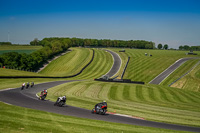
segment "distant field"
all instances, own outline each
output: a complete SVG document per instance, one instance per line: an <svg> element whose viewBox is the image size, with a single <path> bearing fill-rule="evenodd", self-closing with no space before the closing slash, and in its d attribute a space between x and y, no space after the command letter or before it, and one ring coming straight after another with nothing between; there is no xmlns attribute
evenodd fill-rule
<svg viewBox="0 0 200 133"><path fill-rule="evenodd" d="M126 51L125 53L121 52L118 51L121 49L110 49L119 53L119 55L123 58L121 59L127 60L128 56L130 56L130 61L124 76L125 79L130 79L134 81L143 81L147 83L148 83L154 78L162 72L171 65L177 60L184 57L200 57L200 52L196 52L199 54L197 56L189 55L184 54L189 51L184 51L164 50L151 50L143 49L145 50L139 49L125 49ZM153 57L147 56L145 56L145 53L151 54L152 56Z"/></svg>
<svg viewBox="0 0 200 133"><path fill-rule="evenodd" d="M49 94L48 97L54 102L59 96L66 95L68 99L67 104L79 107L88 109L92 109L95 104L104 100L107 100L108 104L108 112L114 112L131 115L144 118L148 120L159 121L171 123L187 125L196 126L200 126L200 109L199 111L200 105L200 93L189 91L182 90L174 88L160 86L154 85L142 85L119 83L109 83L93 81L91 81L69 83L54 87L48 90Z"/></svg>
<svg viewBox="0 0 200 133"><path fill-rule="evenodd" d="M37 50L42 48L42 46L34 46L26 45L28 46L24 45L10 45L12 46L8 45L0 45L0 50Z"/></svg>
<svg viewBox="0 0 200 133"><path fill-rule="evenodd" d="M20 46L16 45L18 46L13 45L15 46L10 46L0 45L0 55L4 53L12 52L25 53L29 54L33 52L42 48L42 46L23 46L25 45L22 46L18 45Z"/></svg>

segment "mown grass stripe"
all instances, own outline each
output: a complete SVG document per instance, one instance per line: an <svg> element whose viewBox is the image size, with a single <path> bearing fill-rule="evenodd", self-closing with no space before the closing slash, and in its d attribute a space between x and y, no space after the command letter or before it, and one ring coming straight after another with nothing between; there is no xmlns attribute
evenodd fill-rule
<svg viewBox="0 0 200 133"><path fill-rule="evenodd" d="M145 100L142 92L143 92L142 87L142 86L137 85L136 88L136 96L138 100L143 101Z"/></svg>
<svg viewBox="0 0 200 133"><path fill-rule="evenodd" d="M123 92L123 99L128 100L130 100L130 86L128 85L124 85Z"/></svg>
<svg viewBox="0 0 200 133"><path fill-rule="evenodd" d="M110 99L117 100L116 97L116 91L117 93L116 89L117 91L117 86L113 86L115 85L111 86L110 92L109 93L109 97Z"/></svg>

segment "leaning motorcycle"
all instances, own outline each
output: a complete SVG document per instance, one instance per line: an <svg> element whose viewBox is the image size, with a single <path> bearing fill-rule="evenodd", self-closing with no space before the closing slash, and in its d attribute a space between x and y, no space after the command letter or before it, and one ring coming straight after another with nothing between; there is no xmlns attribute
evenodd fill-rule
<svg viewBox="0 0 200 133"><path fill-rule="evenodd" d="M54 105L55 106L63 107L65 105L66 101L67 100L62 100L58 101L58 99Z"/></svg>
<svg viewBox="0 0 200 133"><path fill-rule="evenodd" d="M107 110L107 105L103 105L99 107L99 105L96 110L95 107L93 108L91 112L94 113L103 115L106 114Z"/></svg>
<svg viewBox="0 0 200 133"><path fill-rule="evenodd" d="M39 98L40 100L44 100L46 98L47 94L45 91L44 93L40 94Z"/></svg>

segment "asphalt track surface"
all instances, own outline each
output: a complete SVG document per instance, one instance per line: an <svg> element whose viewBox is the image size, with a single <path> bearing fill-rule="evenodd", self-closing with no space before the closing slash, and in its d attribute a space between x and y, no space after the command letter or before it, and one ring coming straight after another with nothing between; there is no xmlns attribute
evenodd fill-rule
<svg viewBox="0 0 200 133"><path fill-rule="evenodd" d="M190 57L192 58L182 58L178 60L164 71L159 75L151 81L148 83L153 84L159 84L173 72L185 62L191 59L196 59L194 58Z"/></svg>
<svg viewBox="0 0 200 133"><path fill-rule="evenodd" d="M106 74L105 75L109 77L111 77L115 75L119 70L121 66L121 61L122 63L121 59L118 54L112 51L108 50L105 50L108 52L112 55L114 62L112 67L108 73Z"/></svg>
<svg viewBox="0 0 200 133"><path fill-rule="evenodd" d="M76 82L76 80L73 80L69 81L58 81L39 84L37 84L32 88L21 90L21 88L9 89L0 91L0 101L10 104L28 108L40 110L59 114L64 115L73 116L77 117L84 118L99 120L105 121L112 122L127 124L143 126L168 129L174 130L187 131L196 132L200 132L200 127L192 127L180 125L170 124L150 121L127 117L115 115L113 114L100 115L96 114L92 114L90 110L80 108L67 105L63 107L59 107L52 105L55 103L53 102L48 100L48 96L47 95L47 100L43 101L39 100L36 96L36 92L37 93L45 89L46 89L62 84L72 82ZM111 67L113 68L107 73L112 75L114 74L118 71L117 69L112 71L116 66L115 67ZM114 55L113 58L115 58L116 57ZM108 109L109 107L109 102L108 104ZM92 110L93 106L91 106Z"/></svg>

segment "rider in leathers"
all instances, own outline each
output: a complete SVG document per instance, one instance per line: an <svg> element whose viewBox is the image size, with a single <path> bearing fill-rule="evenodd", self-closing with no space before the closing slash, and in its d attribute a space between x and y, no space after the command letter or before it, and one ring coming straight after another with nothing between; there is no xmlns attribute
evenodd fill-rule
<svg viewBox="0 0 200 133"><path fill-rule="evenodd" d="M107 102L105 101L102 102L97 104L96 103L95 108L96 112L100 112L99 111L103 105L105 106L106 105L107 107Z"/></svg>
<svg viewBox="0 0 200 133"><path fill-rule="evenodd" d="M58 97L57 101L55 102L58 103L61 101L63 101L65 104L66 100L66 96L62 96L64 97Z"/></svg>

